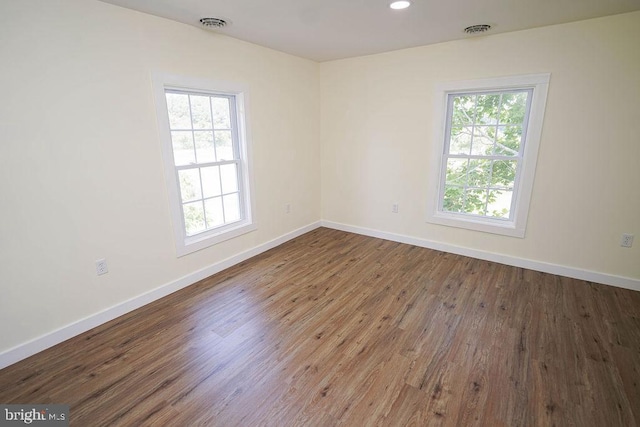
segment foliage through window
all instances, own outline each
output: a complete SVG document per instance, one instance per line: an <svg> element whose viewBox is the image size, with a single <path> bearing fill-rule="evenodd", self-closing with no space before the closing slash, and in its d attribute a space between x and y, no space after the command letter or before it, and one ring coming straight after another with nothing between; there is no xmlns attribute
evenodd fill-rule
<svg viewBox="0 0 640 427"><path fill-rule="evenodd" d="M531 75L446 83L439 85L438 90L443 126L439 131L431 178L435 185L429 203L429 222L519 237L524 237L541 132L550 74Z"/></svg>
<svg viewBox="0 0 640 427"><path fill-rule="evenodd" d="M531 90L519 90L521 91L449 94L448 128L446 150L444 157L446 167L444 179L444 192L442 207L443 211L506 219L511 217L516 176L522 157L524 136Z"/></svg>
<svg viewBox="0 0 640 427"><path fill-rule="evenodd" d="M212 88L215 83L172 76L156 76L155 81L158 114L163 145L163 152L178 254L182 255L254 229L251 212L246 137L244 126L244 93L236 89L219 91Z"/></svg>
<svg viewBox="0 0 640 427"><path fill-rule="evenodd" d="M241 220L242 215L238 169L240 160L233 132L235 98L230 96L198 94L167 90L166 97L173 152L174 162L178 176L183 216L186 234L190 236Z"/></svg>

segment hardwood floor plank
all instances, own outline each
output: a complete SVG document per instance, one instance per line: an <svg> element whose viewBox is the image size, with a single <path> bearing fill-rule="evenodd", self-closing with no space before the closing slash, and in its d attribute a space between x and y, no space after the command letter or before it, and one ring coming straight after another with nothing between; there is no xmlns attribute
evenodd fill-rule
<svg viewBox="0 0 640 427"><path fill-rule="evenodd" d="M320 228L0 371L0 403L65 403L71 405L71 425L268 426L630 426L640 424L640 293L334 230Z"/></svg>

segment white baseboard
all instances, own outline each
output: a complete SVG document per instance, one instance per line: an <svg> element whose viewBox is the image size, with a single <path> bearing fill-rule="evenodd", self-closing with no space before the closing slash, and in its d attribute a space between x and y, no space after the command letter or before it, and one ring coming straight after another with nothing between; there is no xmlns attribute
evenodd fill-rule
<svg viewBox="0 0 640 427"><path fill-rule="evenodd" d="M602 273L538 261L462 247L440 242L398 234L381 231L323 220L320 224L325 227L383 239L456 254L499 263L577 279L592 282L633 290L640 291L640 280L632 278Z"/></svg>
<svg viewBox="0 0 640 427"><path fill-rule="evenodd" d="M226 259L218 262L128 300L41 336L0 353L0 369L8 366L84 332L161 298L248 259L262 253L290 240L315 229L321 226L321 222L317 221Z"/></svg>

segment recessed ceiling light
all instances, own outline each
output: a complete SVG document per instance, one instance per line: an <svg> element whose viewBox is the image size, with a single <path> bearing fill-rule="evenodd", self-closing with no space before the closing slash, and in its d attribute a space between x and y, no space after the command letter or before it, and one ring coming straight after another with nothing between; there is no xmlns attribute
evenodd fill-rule
<svg viewBox="0 0 640 427"><path fill-rule="evenodd" d="M404 9L408 8L411 4L411 2L407 0L398 0L391 3L390 4L390 8L396 10Z"/></svg>

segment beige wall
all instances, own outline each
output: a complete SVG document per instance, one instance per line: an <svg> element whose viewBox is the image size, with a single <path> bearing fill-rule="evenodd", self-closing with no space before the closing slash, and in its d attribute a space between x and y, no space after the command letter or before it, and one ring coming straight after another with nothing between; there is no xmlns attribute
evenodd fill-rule
<svg viewBox="0 0 640 427"><path fill-rule="evenodd" d="M507 34L482 37L321 64L322 216L324 220L525 259L632 278L640 279L640 90L640 12ZM495 235L426 223L426 193L433 182L428 182L431 147L434 142L434 90L437 82L547 72L552 73L526 237L522 239ZM632 249L620 248L619 243L622 232L635 233L636 241ZM400 213L391 214L391 204L399 202Z"/></svg>
<svg viewBox="0 0 640 427"><path fill-rule="evenodd" d="M3 83L0 107L0 302L0 352L115 305L320 219L319 110L318 64L185 25L95 1L82 0L3 1L0 7L0 79ZM156 71L248 84L258 230L178 259L175 255L151 83L151 72ZM106 276L96 277L94 261L106 256L110 272ZM292 213L284 215L284 204L291 203Z"/></svg>

